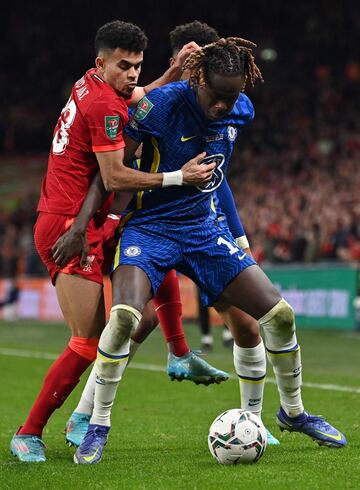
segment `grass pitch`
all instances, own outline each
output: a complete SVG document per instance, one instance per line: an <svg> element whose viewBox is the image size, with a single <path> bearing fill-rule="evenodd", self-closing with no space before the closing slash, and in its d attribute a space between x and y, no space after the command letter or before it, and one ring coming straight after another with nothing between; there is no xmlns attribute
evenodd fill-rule
<svg viewBox="0 0 360 490"><path fill-rule="evenodd" d="M234 378L219 386L196 386L189 382L170 382L165 374L166 350L160 331L155 332L140 349L120 386L112 419L113 425L102 463L92 466L78 466L72 463L73 450L65 445L62 433L65 422L75 406L85 379L61 408L51 418L44 434L44 439L47 445L47 462L42 464L21 464L9 454L9 443L13 433L24 420L42 382L43 377L53 358L64 349L69 333L64 325L48 325L26 322L8 324L0 321L0 365L1 379L0 402L0 489L7 489L186 489L326 489L360 489L360 334L331 331L299 331L299 340L302 346L305 383L303 397L307 409L311 412L324 415L348 437L348 447L340 450L319 447L306 436L299 434L280 433L274 421L279 402L270 367L265 392L263 419L268 428L280 439L281 446L269 447L260 461L252 466L220 466L211 456L207 447L208 428L215 417L224 410L237 407L239 403L238 383ZM215 329L216 341L214 353L206 358L217 367L233 372L231 353L220 344L220 329ZM194 349L199 345L198 329L192 324L186 327L187 337Z"/></svg>

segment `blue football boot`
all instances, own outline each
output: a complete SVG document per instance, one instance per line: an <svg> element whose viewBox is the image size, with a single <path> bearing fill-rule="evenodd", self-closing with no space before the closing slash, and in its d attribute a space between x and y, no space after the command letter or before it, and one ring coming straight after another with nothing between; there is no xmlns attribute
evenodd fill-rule
<svg viewBox="0 0 360 490"><path fill-rule="evenodd" d="M108 434L110 427L101 425L89 424L87 432L81 444L74 455L74 462L77 464L95 464L101 461L103 451L105 446L107 442Z"/></svg>
<svg viewBox="0 0 360 490"><path fill-rule="evenodd" d="M328 423L323 417L311 415L305 412L295 417L289 417L281 406L277 416L276 421L281 431L286 430L292 432L300 432L306 434L321 446L324 446L336 448L340 448L345 446L347 442L345 436L335 428Z"/></svg>
<svg viewBox="0 0 360 490"><path fill-rule="evenodd" d="M218 384L229 379L229 374L223 371L216 369L194 352L191 351L180 357L178 357L171 353L169 353L168 358L167 373L171 379L180 381L184 380L188 380L192 381L196 384L201 384L208 385L214 383Z"/></svg>
<svg viewBox="0 0 360 490"><path fill-rule="evenodd" d="M67 422L65 428L65 435L66 443L70 446L74 446L79 447L83 440L87 431L89 424L91 416L87 414L77 412L73 412L71 416Z"/></svg>
<svg viewBox="0 0 360 490"><path fill-rule="evenodd" d="M267 446L274 445L280 445L280 444L279 440L272 435L268 429L266 429L267 439Z"/></svg>
<svg viewBox="0 0 360 490"><path fill-rule="evenodd" d="M44 450L46 446L42 440L38 436L32 435L22 435L14 434L14 435L10 443L10 451L13 456L17 457L20 461L25 462L45 462L46 460Z"/></svg>

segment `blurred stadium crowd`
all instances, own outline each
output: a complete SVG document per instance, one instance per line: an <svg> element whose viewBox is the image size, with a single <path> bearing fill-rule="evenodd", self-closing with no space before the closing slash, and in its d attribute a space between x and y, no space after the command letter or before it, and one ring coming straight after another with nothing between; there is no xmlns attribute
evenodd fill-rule
<svg viewBox="0 0 360 490"><path fill-rule="evenodd" d="M255 20L239 32L239 21L230 10L210 10L205 19L200 8L193 4L191 13L184 19L159 10L156 26L138 14L122 17L143 26L149 37L151 45L146 56L151 62L145 62L143 84L157 75L166 65L169 54L167 32L178 24L197 19L208 22L224 35L240 34L258 42L258 63L264 73L265 83L249 92L256 109L255 123L242 135L230 169L229 180L256 259L260 262L278 263L331 261L360 262L360 61L355 49L359 40L360 10L355 2L318 1L314 4L306 0L293 9L292 2L274 2L275 6L270 13L266 2L254 2L254 6L244 6L244 17ZM30 275L44 274L44 270L34 249L32 234L41 177L45 170L52 131L60 110L67 98L70 86L91 64L93 58L91 41L98 25L117 17L112 3L112 10L89 19L85 26L63 32L61 41L50 33L58 31L63 13L59 11L56 22L51 15L49 6L38 12L37 22L28 22L26 14L9 16L10 29L5 27L5 34L16 50L19 69L11 69L11 52L4 55L4 65L9 67L7 80L1 79L0 88L8 96L0 101L0 277L11 277L20 272ZM131 2L121 2L121 11Z"/></svg>

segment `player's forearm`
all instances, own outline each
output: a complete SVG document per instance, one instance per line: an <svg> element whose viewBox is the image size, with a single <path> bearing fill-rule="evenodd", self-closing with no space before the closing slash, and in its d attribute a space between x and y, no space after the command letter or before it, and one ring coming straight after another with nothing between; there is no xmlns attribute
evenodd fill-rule
<svg viewBox="0 0 360 490"><path fill-rule="evenodd" d="M144 172L123 166L119 168L115 169L107 175L103 177L105 187L107 191L128 191L133 192L153 189L163 187L163 173L150 173Z"/></svg>
<svg viewBox="0 0 360 490"><path fill-rule="evenodd" d="M85 233L88 224L91 219L95 214L102 206L109 195L109 192L105 189L100 172L98 172L94 178L90 186L89 190L85 199L83 203L80 211L72 227L73 231L81 234Z"/></svg>

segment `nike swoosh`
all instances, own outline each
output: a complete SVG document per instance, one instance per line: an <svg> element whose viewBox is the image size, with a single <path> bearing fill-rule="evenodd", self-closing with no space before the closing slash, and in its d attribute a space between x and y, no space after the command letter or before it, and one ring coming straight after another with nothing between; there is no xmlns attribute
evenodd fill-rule
<svg viewBox="0 0 360 490"><path fill-rule="evenodd" d="M321 430L316 430L316 432L317 432L332 439L336 441L341 441L342 437L342 435L340 433L336 435L332 435L325 432L319 431Z"/></svg>
<svg viewBox="0 0 360 490"><path fill-rule="evenodd" d="M186 136L181 136L181 142L186 142L192 139L197 137L199 135L192 135L194 136L184 137Z"/></svg>
<svg viewBox="0 0 360 490"><path fill-rule="evenodd" d="M238 256L239 260L243 260L246 256L247 255L245 252L244 254L239 257Z"/></svg>
<svg viewBox="0 0 360 490"><path fill-rule="evenodd" d="M93 455L89 456L83 456L83 459L88 462L91 462L96 456L99 450L99 447L98 447Z"/></svg>

